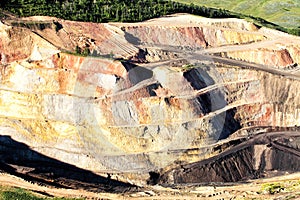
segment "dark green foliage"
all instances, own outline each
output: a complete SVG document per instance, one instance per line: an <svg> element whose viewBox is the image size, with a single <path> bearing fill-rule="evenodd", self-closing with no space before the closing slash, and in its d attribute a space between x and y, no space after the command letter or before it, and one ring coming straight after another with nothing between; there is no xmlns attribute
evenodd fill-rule
<svg viewBox="0 0 300 200"><path fill-rule="evenodd" d="M8 0L0 3L0 7L13 13L20 16L29 16L38 15L53 16L66 19L81 21L104 22L112 21L131 22L140 21L178 12L182 12L195 14L212 17L228 17L233 16L227 12L220 13L217 9L213 9L204 7L196 6L192 4L190 5L181 4L176 2L163 0L85 0L12 0Z"/></svg>
<svg viewBox="0 0 300 200"><path fill-rule="evenodd" d="M291 29L285 28L283 31L288 33L291 34L295 35L300 36L300 28L293 28L295 29L289 28Z"/></svg>
<svg viewBox="0 0 300 200"><path fill-rule="evenodd" d="M169 14L178 13L187 13L214 18L226 18L231 17L251 19L255 23L261 26L265 26L287 32L292 34L299 35L300 29L287 29L272 23L268 22L263 19L232 12L223 9L209 8L192 4L188 5L168 0L6 0L0 2L0 8L11 12L19 16L32 16L36 15L53 16L60 18L79 21L102 22L114 21L125 22L134 22L141 21ZM57 31L61 28L57 25Z"/></svg>

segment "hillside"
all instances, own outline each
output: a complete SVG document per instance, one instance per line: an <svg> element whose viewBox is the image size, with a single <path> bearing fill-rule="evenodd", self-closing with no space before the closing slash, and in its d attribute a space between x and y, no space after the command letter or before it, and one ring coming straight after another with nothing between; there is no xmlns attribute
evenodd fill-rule
<svg viewBox="0 0 300 200"><path fill-rule="evenodd" d="M177 2L190 4L191 3L197 5L224 9L256 17L259 17L278 25L289 28L298 28L300 24L300 2L296 0L283 0L285 1L271 0L264 1L258 0L251 1L243 0L235 0L231 1L225 0L216 1L212 0L176 0Z"/></svg>

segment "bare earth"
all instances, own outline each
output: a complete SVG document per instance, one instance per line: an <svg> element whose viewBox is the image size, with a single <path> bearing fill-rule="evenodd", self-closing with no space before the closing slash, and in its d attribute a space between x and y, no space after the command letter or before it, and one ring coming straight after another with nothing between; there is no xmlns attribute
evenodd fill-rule
<svg viewBox="0 0 300 200"><path fill-rule="evenodd" d="M143 200L166 199L272 199L285 198L292 196L296 199L300 198L300 173L289 174L282 176L267 179L253 180L248 182L222 186L198 186L194 185L178 186L175 188L167 188L160 186L150 186L142 189L142 191L134 193L115 194L109 193L97 193L89 192L84 190L64 189L43 186L28 182L18 177L4 173L0 173L0 186L20 187L31 191L38 196L47 197L46 193L50 196L74 198L99 199L139 199ZM280 183L288 188L275 194L270 194L266 191L263 190L265 184Z"/></svg>

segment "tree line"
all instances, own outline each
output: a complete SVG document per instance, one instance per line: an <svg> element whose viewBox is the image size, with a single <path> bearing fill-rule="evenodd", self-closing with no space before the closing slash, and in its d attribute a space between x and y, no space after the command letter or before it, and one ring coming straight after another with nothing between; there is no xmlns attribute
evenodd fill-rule
<svg viewBox="0 0 300 200"><path fill-rule="evenodd" d="M233 15L228 11L219 9L207 8L203 6L188 5L172 1L160 0L71 0L8 0L0 3L1 8L22 17L38 15L53 16L60 18L79 21L102 22L114 21L123 22L132 22L141 21L169 14L181 12L195 14L208 17L232 17Z"/></svg>
<svg viewBox="0 0 300 200"><path fill-rule="evenodd" d="M179 13L188 13L211 18L227 18L231 17L251 19L255 23L262 26L266 26L272 28L291 33L291 34L300 35L300 29L288 29L266 21L260 18L245 15L222 9L210 8L204 6L200 6L192 4L184 4L169 0L8 0L0 2L0 6L1 8L21 17L40 15L48 16L52 16L64 19L77 21L102 22L134 22L141 21L170 14Z"/></svg>

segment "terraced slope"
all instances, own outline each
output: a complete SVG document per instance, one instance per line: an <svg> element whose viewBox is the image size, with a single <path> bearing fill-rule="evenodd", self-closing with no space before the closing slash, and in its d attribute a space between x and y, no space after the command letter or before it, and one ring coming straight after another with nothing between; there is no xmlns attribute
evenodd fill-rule
<svg viewBox="0 0 300 200"><path fill-rule="evenodd" d="M102 191L121 191L135 189L134 184L143 186L149 183L169 184L237 181L265 176L279 175L286 172L296 172L300 170L297 162L299 151L300 98L298 92L300 88L299 60L300 38L276 31L257 27L243 20L235 19L207 19L189 15L176 15L140 23L119 23L99 24L67 21L53 18L41 18L35 17L23 19L19 23L36 20L40 24L49 24L42 29L37 26L25 28L12 21L3 21L0 25L1 35L0 133L1 161L6 168L2 169L21 176L45 180L46 184L52 183L66 185L73 188L72 179L83 183L83 189L87 184L92 191L100 184L104 184ZM69 168L88 177L94 177L96 181L78 179L77 175L67 174L64 180L58 178ZM88 57L69 52L79 48L92 52ZM283 162L279 162L276 157L296 161L288 166ZM52 23L60 24L61 29L57 31ZM201 174L214 173L214 176L197 176ZM13 159L7 155L11 153L17 156ZM109 188L105 188L105 181L109 183Z"/></svg>

